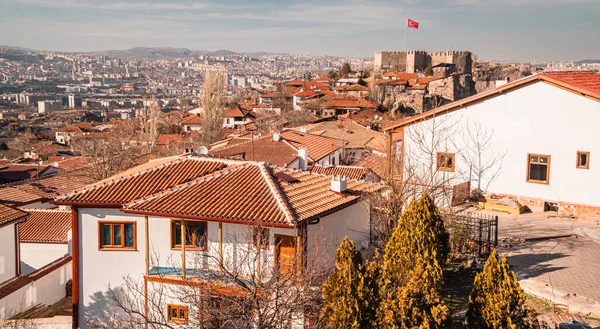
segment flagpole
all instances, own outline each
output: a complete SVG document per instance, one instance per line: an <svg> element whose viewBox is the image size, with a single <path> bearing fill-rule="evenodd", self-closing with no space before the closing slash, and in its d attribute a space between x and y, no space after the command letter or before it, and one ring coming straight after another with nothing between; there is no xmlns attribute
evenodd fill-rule
<svg viewBox="0 0 600 329"><path fill-rule="evenodd" d="M405 52L407 52L407 34L408 26L406 26L405 29Z"/></svg>

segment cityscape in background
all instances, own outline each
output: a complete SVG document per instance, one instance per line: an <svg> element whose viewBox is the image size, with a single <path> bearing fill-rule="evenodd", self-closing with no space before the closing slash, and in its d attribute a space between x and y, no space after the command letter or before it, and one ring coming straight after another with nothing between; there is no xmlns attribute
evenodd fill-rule
<svg viewBox="0 0 600 329"><path fill-rule="evenodd" d="M438 1L426 4L413 1L357 0L325 3L210 1L199 3L184 1L8 0L0 6L0 175L0 328L55 329L169 328L174 329L329 329L336 328L527 329L600 328L600 143L600 58L589 32L598 30L599 7L591 1ZM22 45L55 46L57 50L27 49ZM370 57L331 56L324 53L362 55Z"/></svg>

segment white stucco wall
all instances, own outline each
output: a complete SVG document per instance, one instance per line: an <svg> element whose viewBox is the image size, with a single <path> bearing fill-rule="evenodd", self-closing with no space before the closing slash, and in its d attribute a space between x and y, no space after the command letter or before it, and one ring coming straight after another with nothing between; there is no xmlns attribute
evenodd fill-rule
<svg viewBox="0 0 600 329"><path fill-rule="evenodd" d="M61 267L37 280L32 282L17 290L0 300L0 319L4 319L9 318L18 313L29 309L39 304L47 305L51 305L57 302L66 296L66 284L72 277L71 261Z"/></svg>
<svg viewBox="0 0 600 329"><path fill-rule="evenodd" d="M468 180L469 167L466 160L473 157L467 146L474 146L473 138L467 138L467 127L473 132L477 125L491 137L488 150L482 153L483 162L502 156L502 161L498 161L481 180L482 189L492 192L541 199L567 202L587 205L600 206L600 188L596 182L600 181L600 165L597 161L600 151L598 124L600 120L600 103L543 82L539 82L517 89L444 115L405 127L405 169L416 168L424 177L429 167L435 171L435 157L429 158L428 151L456 153L456 169L454 173L437 172L433 175L440 181L447 181L446 185L451 186ZM551 155L549 184L537 184L526 181L528 153ZM576 169L576 155L578 150L590 152L590 169ZM491 177L493 172L499 172L496 178ZM476 181L471 186L478 187Z"/></svg>
<svg viewBox="0 0 600 329"><path fill-rule="evenodd" d="M115 288L124 283L124 277L128 276L141 283L145 272L145 231L144 216L125 214L116 209L79 208L80 230L80 270L82 274L80 285L81 300L83 309L80 313L80 326L85 327L85 316L98 316L105 312L104 304L108 297L108 287ZM251 230L253 226L228 223L223 223L223 244L224 262L249 273L255 273L250 268L254 264L254 257L247 257L245 252L249 250L253 251ZM171 223L170 218L149 216L150 256L151 266L181 267L181 250L172 250L170 245ZM114 250L106 251L98 249L98 221L136 221L136 240L137 250ZM186 268L214 268L214 262L209 261L218 258L218 222L207 221L208 251L186 251ZM274 266L274 234L296 236L296 229L276 228L269 228L269 248L261 251L262 276L264 280L268 280Z"/></svg>
<svg viewBox="0 0 600 329"><path fill-rule="evenodd" d="M318 224L308 225L308 253L307 257L309 261L320 259L323 265L333 267L335 263L335 253L340 243L346 236L355 243L357 249L361 249L364 243L367 247L370 240L370 211L368 202L362 201L331 214L322 218Z"/></svg>
<svg viewBox="0 0 600 329"><path fill-rule="evenodd" d="M15 239L15 229L14 224L9 224L0 228L0 283L1 283L14 277L16 273L16 262Z"/></svg>
<svg viewBox="0 0 600 329"><path fill-rule="evenodd" d="M68 244L58 244L28 243L20 242L22 275L27 275L32 272L64 256L68 253Z"/></svg>

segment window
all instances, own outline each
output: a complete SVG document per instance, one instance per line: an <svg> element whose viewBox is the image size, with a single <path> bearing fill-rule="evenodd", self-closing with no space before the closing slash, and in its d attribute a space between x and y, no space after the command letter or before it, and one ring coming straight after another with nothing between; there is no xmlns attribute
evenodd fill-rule
<svg viewBox="0 0 600 329"><path fill-rule="evenodd" d="M455 154L453 153L438 153L437 156L437 169L440 171L454 172L455 158Z"/></svg>
<svg viewBox="0 0 600 329"><path fill-rule="evenodd" d="M254 227L253 230L253 243L254 247L256 247L260 246L260 248L264 249L268 249L269 247L269 229L261 227Z"/></svg>
<svg viewBox="0 0 600 329"><path fill-rule="evenodd" d="M169 322L182 324L186 324L188 321L188 307L186 306L176 305L172 304L168 304L167 307L167 318Z"/></svg>
<svg viewBox="0 0 600 329"><path fill-rule="evenodd" d="M186 249L207 250L207 222L185 221L185 233ZM176 249L181 249L182 238L181 225L181 221L177 220L178 221L173 220L171 224L171 248Z"/></svg>
<svg viewBox="0 0 600 329"><path fill-rule="evenodd" d="M591 152L578 151L577 154L577 164L576 168L583 169L589 169L590 153Z"/></svg>
<svg viewBox="0 0 600 329"><path fill-rule="evenodd" d="M99 222L99 249L136 249L136 227L135 222Z"/></svg>
<svg viewBox="0 0 600 329"><path fill-rule="evenodd" d="M550 160L550 155L528 154L527 180L528 182L545 184L549 184Z"/></svg>

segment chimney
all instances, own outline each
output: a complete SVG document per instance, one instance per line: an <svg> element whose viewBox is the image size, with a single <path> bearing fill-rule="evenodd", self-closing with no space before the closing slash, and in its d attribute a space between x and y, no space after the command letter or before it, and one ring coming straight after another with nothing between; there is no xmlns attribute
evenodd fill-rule
<svg viewBox="0 0 600 329"><path fill-rule="evenodd" d="M307 128L306 127L302 127L301 129L300 127L300 132L303 133L307 133Z"/></svg>
<svg viewBox="0 0 600 329"><path fill-rule="evenodd" d="M279 133L273 133L273 140L277 142L280 141L281 137Z"/></svg>
<svg viewBox="0 0 600 329"><path fill-rule="evenodd" d="M333 192L340 193L344 193L347 189L347 181L345 177L339 176L333 176L331 182L331 189Z"/></svg>
<svg viewBox="0 0 600 329"><path fill-rule="evenodd" d="M299 169L301 170L305 170L307 169L308 159L308 152L307 148L300 148L298 149L299 165Z"/></svg>

